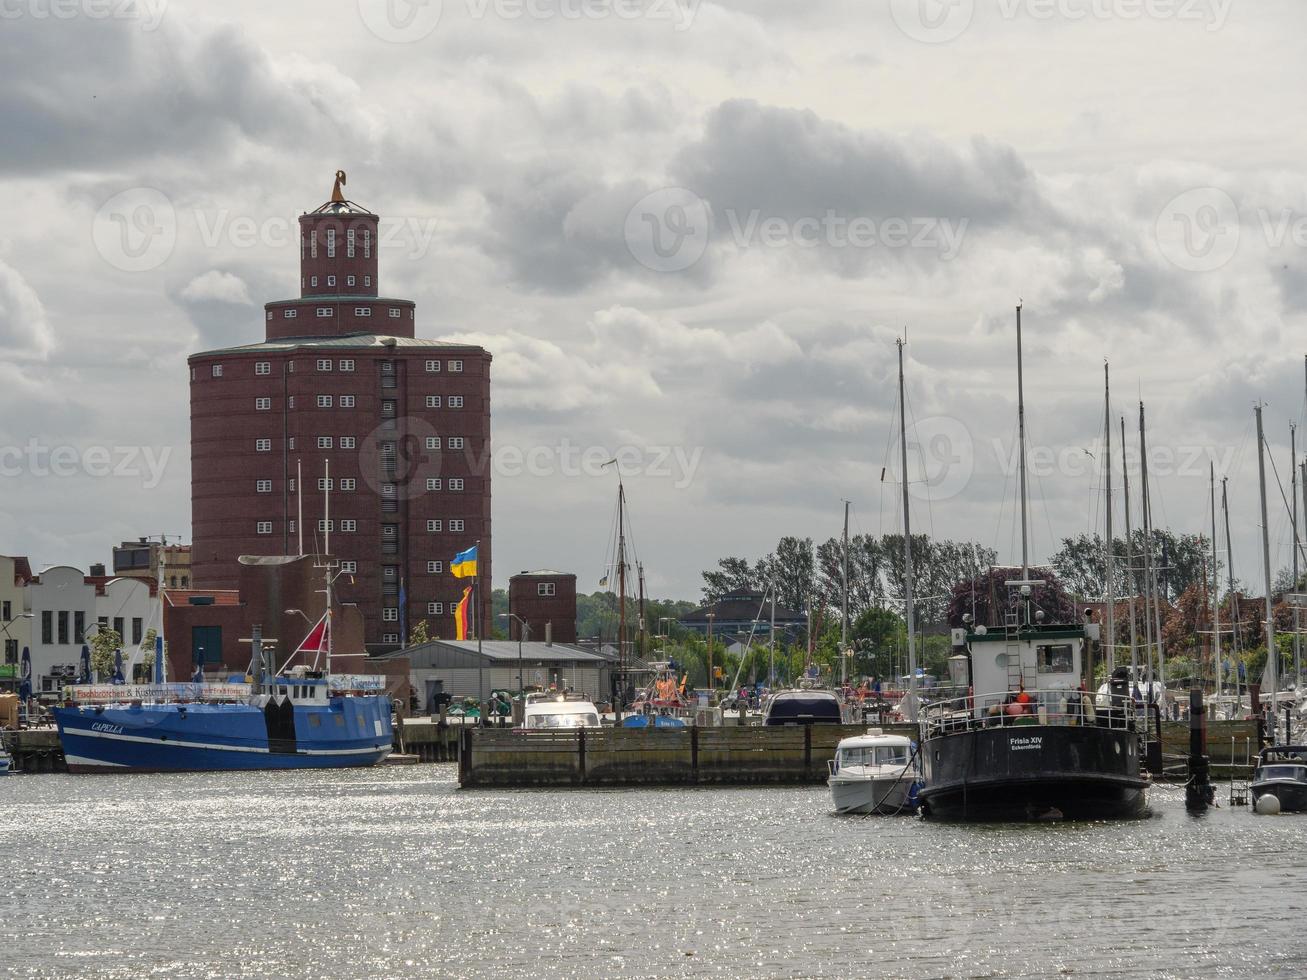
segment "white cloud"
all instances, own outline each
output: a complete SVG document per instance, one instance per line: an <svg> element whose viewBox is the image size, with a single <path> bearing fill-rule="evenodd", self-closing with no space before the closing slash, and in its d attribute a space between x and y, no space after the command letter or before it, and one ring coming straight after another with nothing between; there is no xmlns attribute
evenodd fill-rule
<svg viewBox="0 0 1307 980"><path fill-rule="evenodd" d="M242 305L252 305L247 284L238 276L218 270L211 270L192 279L180 292L180 297L189 302L215 302Z"/></svg>

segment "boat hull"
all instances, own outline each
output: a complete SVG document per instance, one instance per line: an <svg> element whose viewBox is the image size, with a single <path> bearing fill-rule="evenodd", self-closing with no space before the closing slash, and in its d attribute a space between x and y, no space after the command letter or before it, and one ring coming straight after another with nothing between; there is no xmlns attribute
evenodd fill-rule
<svg viewBox="0 0 1307 980"><path fill-rule="evenodd" d="M335 698L332 704L284 708L281 716L249 704L195 704L113 705L94 708L55 708L54 712L68 769L74 773L315 769L372 766L390 754L393 737L389 703L381 697Z"/></svg>
<svg viewBox="0 0 1307 980"><path fill-rule="evenodd" d="M1254 808L1257 801L1264 796L1273 795L1279 800L1281 812L1307 812L1307 784L1289 780L1272 780L1261 783L1253 783L1252 789Z"/></svg>
<svg viewBox="0 0 1307 980"><path fill-rule="evenodd" d="M919 793L924 814L939 820L1131 819L1145 815L1148 779L1141 775L1137 735L1129 730L1068 725L1010 725L938 734L925 740L922 747L926 784Z"/></svg>
<svg viewBox="0 0 1307 980"><path fill-rule="evenodd" d="M843 778L837 775L829 778L828 782L835 811L840 814L879 814L883 815L914 814L917 809L913 791L915 779L897 777Z"/></svg>

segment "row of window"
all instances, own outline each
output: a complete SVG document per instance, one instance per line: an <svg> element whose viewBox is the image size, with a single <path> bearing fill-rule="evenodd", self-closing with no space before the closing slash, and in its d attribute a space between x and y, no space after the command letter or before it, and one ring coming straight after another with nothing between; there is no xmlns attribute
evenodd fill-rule
<svg viewBox="0 0 1307 980"><path fill-rule="evenodd" d="M355 408L357 403L355 395L344 395L334 396L320 393L317 397L317 408ZM426 408L442 408L459 409L465 406L465 396L450 395L445 399L438 395L426 396L425 403ZM270 411L272 406L271 397L261 396L255 398L255 411ZM287 407L292 410L295 406L295 396L288 396Z"/></svg>
<svg viewBox="0 0 1307 980"><path fill-rule="evenodd" d="M56 611L46 610L41 612L41 628L42 644L50 645L83 645L86 641L86 630L85 613L81 611ZM132 617L130 638L125 631L125 617L114 617L111 624L110 617L100 615L97 620L100 627L107 629L112 628L121 637L124 644L129 643L138 646L142 643L144 635L142 617Z"/></svg>
<svg viewBox="0 0 1307 980"><path fill-rule="evenodd" d="M300 238L301 252L301 261L305 256L306 246L310 257L317 258L318 248L318 233L315 229L307 235L301 234ZM325 230L325 243L328 258L334 258L336 254L336 229L329 228ZM356 253L356 234L354 229L348 229L346 240L347 257L354 258ZM366 229L361 234L363 258L371 258L371 231Z"/></svg>
<svg viewBox="0 0 1307 980"><path fill-rule="evenodd" d="M357 488L357 480L353 478L318 478L316 488L320 491L338 490L344 492L354 492ZM465 490L465 480L461 478L427 478L425 482L425 489L432 492L446 489L453 492L461 492ZM273 493L273 480L259 478L256 482L256 493ZM395 484L383 484L383 496L394 496L394 492L386 488L393 488ZM291 478L288 482L288 493L296 493L295 480Z"/></svg>
<svg viewBox="0 0 1307 980"><path fill-rule="evenodd" d="M341 372L355 372L357 362L353 359L341 359L337 362L327 358L319 358L316 363L318 372L329 372L333 370L333 365ZM258 360L255 364L255 376L267 376L271 374L271 362ZM464 362L461 358L447 361L447 368L450 373L462 373L464 369ZM425 362L425 371L429 373L438 373L443 369L441 360L430 359ZM211 366L212 378L224 377L224 364L215 364ZM382 366L383 373L393 373L394 367L392 361L383 361ZM320 308L318 316L330 316L330 308ZM295 311L287 310L287 318L293 318ZM293 362L290 362L288 370L293 374ZM195 372L192 368L192 380L195 380ZM359 315L367 316L371 313L360 313Z"/></svg>
<svg viewBox="0 0 1307 980"><path fill-rule="evenodd" d="M321 532L353 532L357 531L357 521L352 519L318 519L317 530ZM256 525L256 535L269 535L273 533L273 521L258 521ZM449 519L447 523L449 532L460 533L465 531L465 519ZM397 525L385 524L382 528L382 538L397 538ZM438 533L442 532L442 520L427 520L426 525L427 532ZM292 533L296 531L295 520L288 520L288 531ZM444 570L440 568L433 569L429 567L428 570L438 572Z"/></svg>
<svg viewBox="0 0 1307 980"><path fill-rule="evenodd" d="M316 441L316 449L329 449L338 448L347 450L357 448L357 437L351 436L317 436ZM456 451L466 449L466 438L461 436L441 437L425 437L424 442L426 450L440 450L443 444L447 449ZM272 452L272 440L269 438L256 438L255 452ZM394 443L382 443L382 454L394 457ZM287 450L296 449L295 437L287 437Z"/></svg>
<svg viewBox="0 0 1307 980"><path fill-rule="evenodd" d="M354 316L362 318L370 318L373 313L373 308L369 306L360 306L354 308ZM334 316L334 309L330 307L316 307L316 314L317 318L328 318ZM295 319L298 315L298 308L289 307L283 310L283 319ZM387 311L390 319L401 319L401 308L390 307ZM265 316L270 322L273 318L273 311L269 310ZM414 311L410 309L410 319L414 318Z"/></svg>
<svg viewBox="0 0 1307 980"><path fill-rule="evenodd" d="M329 274L326 278L326 286L333 287L337 285L337 277ZM313 275L307 280L311 287L317 288L319 281L319 276ZM352 287L356 285L356 278L353 274L346 277L346 285ZM363 277L363 287L371 287L372 281L370 274ZM302 288L305 284L305 277L302 276Z"/></svg>

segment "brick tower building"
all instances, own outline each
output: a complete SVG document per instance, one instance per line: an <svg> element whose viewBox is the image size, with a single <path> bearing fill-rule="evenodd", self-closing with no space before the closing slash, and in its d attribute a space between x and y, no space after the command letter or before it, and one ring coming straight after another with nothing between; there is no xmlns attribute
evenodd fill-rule
<svg viewBox="0 0 1307 980"><path fill-rule="evenodd" d="M192 480L192 577L197 588L236 589L240 555L330 554L351 574L337 580L339 601L359 605L369 650L388 649L406 640L405 630L425 619L432 637L453 637L453 611L466 583L448 572L453 555L480 541L481 582L491 582L490 355L480 347L416 338L415 303L378 294L378 216L343 197L339 172L331 201L300 217L301 296L266 304L266 341L190 356Z"/></svg>

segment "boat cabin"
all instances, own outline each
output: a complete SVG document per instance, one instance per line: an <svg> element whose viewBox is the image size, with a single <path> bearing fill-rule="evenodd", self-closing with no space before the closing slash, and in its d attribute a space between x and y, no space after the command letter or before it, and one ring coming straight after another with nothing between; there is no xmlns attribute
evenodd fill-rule
<svg viewBox="0 0 1307 980"><path fill-rule="evenodd" d="M1047 625L1038 621L1032 623L990 628L980 625L971 630L954 630L954 637L966 650L973 713L979 719L996 707L1002 708L1024 692L1032 710L1043 704L1051 711L1061 707L1061 701L1081 686L1085 643L1098 638L1099 624L1070 625L1064 624Z"/></svg>
<svg viewBox="0 0 1307 980"><path fill-rule="evenodd" d="M561 730L600 727L600 716L597 708L591 701L568 699L560 694L552 697L528 697L524 707L523 728L529 731L544 730Z"/></svg>
<svg viewBox="0 0 1307 980"><path fill-rule="evenodd" d="M821 724L842 724L842 704L832 692L818 690L783 691L769 699L764 708L763 726Z"/></svg>
<svg viewBox="0 0 1307 980"><path fill-rule="evenodd" d="M844 770L868 770L886 766L901 770L909 765L912 755L912 741L904 736L884 734L880 729L872 728L866 734L843 739L837 746L832 772Z"/></svg>

